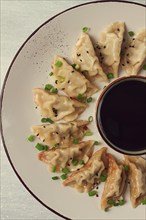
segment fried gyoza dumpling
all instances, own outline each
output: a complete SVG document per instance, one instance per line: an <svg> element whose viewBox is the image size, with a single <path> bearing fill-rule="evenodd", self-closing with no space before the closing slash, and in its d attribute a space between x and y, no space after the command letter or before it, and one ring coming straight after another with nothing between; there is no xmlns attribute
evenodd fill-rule
<svg viewBox="0 0 146 220"><path fill-rule="evenodd" d="M124 55L122 59L122 69L126 71L127 75L137 75L141 68L146 58L146 29L140 32L131 39L129 41L127 46L126 47L126 51L125 49Z"/></svg>
<svg viewBox="0 0 146 220"><path fill-rule="evenodd" d="M34 101L37 106L38 107L39 107L40 112L43 117L47 117L54 121L57 121L62 119L66 121L72 121L78 117L86 108L86 105L76 100L70 99L69 97L63 96L56 94L54 94L39 88L37 88L33 90L34 96Z"/></svg>
<svg viewBox="0 0 146 220"><path fill-rule="evenodd" d="M91 82L84 77L85 76L74 69L74 68L65 61L65 59L59 56L55 56L52 64L52 68L53 76L55 77L56 81L55 80L56 86L57 88L61 90L61 89L68 95L73 98L77 98L79 94L81 94L85 97L88 97L94 94L98 89L95 85L91 84ZM56 65L60 62L60 66Z"/></svg>
<svg viewBox="0 0 146 220"><path fill-rule="evenodd" d="M80 192L88 192L92 190L94 187L96 183L97 185L100 181L100 177L102 173L105 169L105 162L104 164L106 149L105 147L95 152L88 162L86 163L84 167L83 167L78 171L76 171L63 182L64 187L65 186L69 186L75 188Z"/></svg>
<svg viewBox="0 0 146 220"><path fill-rule="evenodd" d="M31 126L33 127L31 129L34 135L38 136L42 142L46 145L50 146L54 146L55 144L62 145L66 145L70 143L72 143L75 138L79 140L80 140L83 138L85 131L89 130L87 126L89 122L88 121L78 120L79 121L75 121L67 123L63 123L47 124L35 126Z"/></svg>
<svg viewBox="0 0 146 220"><path fill-rule="evenodd" d="M108 170L108 175L107 179L105 183L104 189L101 200L101 208L105 210L106 209L110 207L115 204L117 203L120 198L124 194L126 186L126 176L125 171L123 165L118 163L112 155L108 154L109 163Z"/></svg>
<svg viewBox="0 0 146 220"><path fill-rule="evenodd" d="M64 147L57 148L55 149L51 149L47 151L43 151L40 153L39 154L39 160L40 160L49 165L49 169L51 172L54 167L55 167L56 172L61 172L63 168L67 168L69 171L73 171L78 169L83 166L83 164L87 162L91 156L93 152L94 148L94 141L92 141L88 140L90 141L81 142L78 144L72 144L69 146L64 148ZM81 164L80 161L84 160L83 161L85 162Z"/></svg>
<svg viewBox="0 0 146 220"><path fill-rule="evenodd" d="M132 205L134 208L138 206L145 198L146 200L146 160L139 156L127 156L126 154L125 159L126 164L129 166L129 172L130 190L130 196Z"/></svg>
<svg viewBox="0 0 146 220"><path fill-rule="evenodd" d="M114 77L118 77L118 71L120 60L120 56L121 48L123 40L124 30L125 32L125 26L123 22L114 22L113 24L107 27L104 31L100 33L98 41L98 47L97 45L98 50L97 50L99 57L100 62L104 72L107 74L110 73L112 73Z"/></svg>
<svg viewBox="0 0 146 220"><path fill-rule="evenodd" d="M96 55L93 45L90 38L88 34L83 32L80 36L77 42L73 51L73 61L74 63L79 65L80 69L87 77L91 78L96 76L97 77L102 78L103 81L107 81L107 78L101 67L97 56Z"/></svg>

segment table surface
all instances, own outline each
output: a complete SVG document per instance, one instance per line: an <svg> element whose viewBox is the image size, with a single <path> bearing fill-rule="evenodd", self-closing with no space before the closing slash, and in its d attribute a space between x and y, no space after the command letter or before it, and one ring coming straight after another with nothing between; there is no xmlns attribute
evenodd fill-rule
<svg viewBox="0 0 146 220"><path fill-rule="evenodd" d="M89 0L45 0L1 0L1 65L1 85L2 85L5 75L10 64L15 54L19 48L26 39L38 26L51 17L56 14L68 8L81 3L89 2ZM51 212L44 207L30 195L28 191L25 189L16 176L12 168L11 167L4 151L3 145L1 143L1 219L5 219L10 220L14 219L21 220L35 219L36 220L54 220L63 219ZM142 3L146 4L146 0L133 0L133 1Z"/></svg>

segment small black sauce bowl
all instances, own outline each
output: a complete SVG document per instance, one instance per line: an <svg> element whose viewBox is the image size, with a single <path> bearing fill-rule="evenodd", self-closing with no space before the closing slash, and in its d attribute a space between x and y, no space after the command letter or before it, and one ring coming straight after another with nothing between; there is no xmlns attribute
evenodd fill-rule
<svg viewBox="0 0 146 220"><path fill-rule="evenodd" d="M127 151L118 147L112 143L111 142L106 136L104 131L103 130L101 123L101 119L100 115L101 111L101 107L103 102L103 100L108 91L116 85L123 81L131 79L136 79L144 81L146 80L146 77L142 76L129 76L125 77L122 77L117 79L112 82L107 86L106 87L101 94L97 101L96 108L95 119L96 117L96 125L101 136L106 143L108 145L113 149L118 152L123 154L135 156L140 155L142 155L146 156L146 147L144 150L138 151ZM145 157L144 158L145 160Z"/></svg>

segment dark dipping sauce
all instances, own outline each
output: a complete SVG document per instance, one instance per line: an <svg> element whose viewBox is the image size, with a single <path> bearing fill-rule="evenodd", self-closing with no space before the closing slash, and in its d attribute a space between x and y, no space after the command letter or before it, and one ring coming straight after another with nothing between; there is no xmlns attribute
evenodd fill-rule
<svg viewBox="0 0 146 220"><path fill-rule="evenodd" d="M100 114L100 124L102 131L108 140L114 145L120 149L128 151L139 151L146 150L146 80L138 79L130 79L119 82L111 87L105 94L101 105Z"/></svg>

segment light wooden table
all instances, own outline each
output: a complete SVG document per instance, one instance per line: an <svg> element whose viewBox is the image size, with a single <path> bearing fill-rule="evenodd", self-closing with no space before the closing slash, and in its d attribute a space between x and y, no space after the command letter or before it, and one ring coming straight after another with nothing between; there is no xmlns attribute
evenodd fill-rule
<svg viewBox="0 0 146 220"><path fill-rule="evenodd" d="M19 48L25 40L38 26L51 17L56 14L72 6L85 2L89 2L89 0L45 0L1 0L1 26L2 30L1 37L1 76L1 85L3 81L7 70L15 54ZM18 179L14 173L9 163L1 143L1 206L1 219L8 220L46 220L44 219L53 220L62 219L57 216L48 210L35 200L23 186ZM138 0L135 2L146 3L146 0Z"/></svg>

